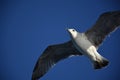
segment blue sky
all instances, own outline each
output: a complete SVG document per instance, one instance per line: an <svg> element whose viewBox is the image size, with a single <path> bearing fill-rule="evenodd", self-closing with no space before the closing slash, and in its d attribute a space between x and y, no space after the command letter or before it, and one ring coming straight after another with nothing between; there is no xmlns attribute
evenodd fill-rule
<svg viewBox="0 0 120 80"><path fill-rule="evenodd" d="M65 29L68 28L74 28L78 30L79 32L83 32L90 28L95 22L101 13L109 11L118 10L120 10L119 0L3 0L5 1L1 1L0 7L0 80L30 80L34 66L38 58L42 53L44 50L48 45L62 43L69 40L71 38L67 35L69 35ZM45 75L41 80L120 80L120 64L119 59L120 53L119 44L120 38L119 33L120 35L120 30L119 28L116 32L112 33L110 37L109 37L105 40L103 45L99 48L98 52L105 57L110 61L110 63L106 68L99 70L94 70L92 65L90 61L85 57L83 56L79 57L75 57L64 60L60 62Z"/></svg>

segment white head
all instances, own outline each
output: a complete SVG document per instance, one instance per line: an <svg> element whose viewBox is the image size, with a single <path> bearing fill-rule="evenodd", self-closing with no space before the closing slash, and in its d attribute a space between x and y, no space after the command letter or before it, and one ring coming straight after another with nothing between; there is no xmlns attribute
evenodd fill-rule
<svg viewBox="0 0 120 80"><path fill-rule="evenodd" d="M76 38L77 36L77 31L74 29L67 29L67 30L71 36L71 37Z"/></svg>

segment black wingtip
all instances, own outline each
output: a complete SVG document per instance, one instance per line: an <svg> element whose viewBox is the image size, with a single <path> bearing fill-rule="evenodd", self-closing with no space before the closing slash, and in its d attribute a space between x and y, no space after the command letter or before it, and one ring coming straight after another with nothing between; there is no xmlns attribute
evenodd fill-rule
<svg viewBox="0 0 120 80"><path fill-rule="evenodd" d="M34 75L33 73L31 80L38 80L40 78L35 76Z"/></svg>

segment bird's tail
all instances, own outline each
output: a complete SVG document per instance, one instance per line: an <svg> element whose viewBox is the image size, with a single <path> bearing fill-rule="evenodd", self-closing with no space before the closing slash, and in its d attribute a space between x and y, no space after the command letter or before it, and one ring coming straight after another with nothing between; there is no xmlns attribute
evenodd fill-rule
<svg viewBox="0 0 120 80"><path fill-rule="evenodd" d="M108 65L109 61L105 58L101 56L101 59L97 59L97 60L93 62L94 68L95 69L100 69Z"/></svg>

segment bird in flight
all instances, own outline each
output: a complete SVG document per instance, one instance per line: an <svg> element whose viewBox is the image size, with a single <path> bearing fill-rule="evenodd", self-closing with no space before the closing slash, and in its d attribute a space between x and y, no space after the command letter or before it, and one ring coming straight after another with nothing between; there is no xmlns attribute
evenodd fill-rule
<svg viewBox="0 0 120 80"><path fill-rule="evenodd" d="M106 12L100 15L98 19L94 25L89 29L85 32L84 33L80 33L74 29L69 29L67 30L70 35L71 40L68 41L64 43L55 45L51 45L47 47L43 53L39 58L34 68L32 75L32 80L37 80L45 75L48 71L51 68L58 62L71 56L79 56L83 55L89 58L90 61L92 62L94 69L100 69L108 65L109 61L101 55L97 51L100 45L107 36L108 35L115 30L120 26L120 11L113 11L111 12Z"/></svg>

